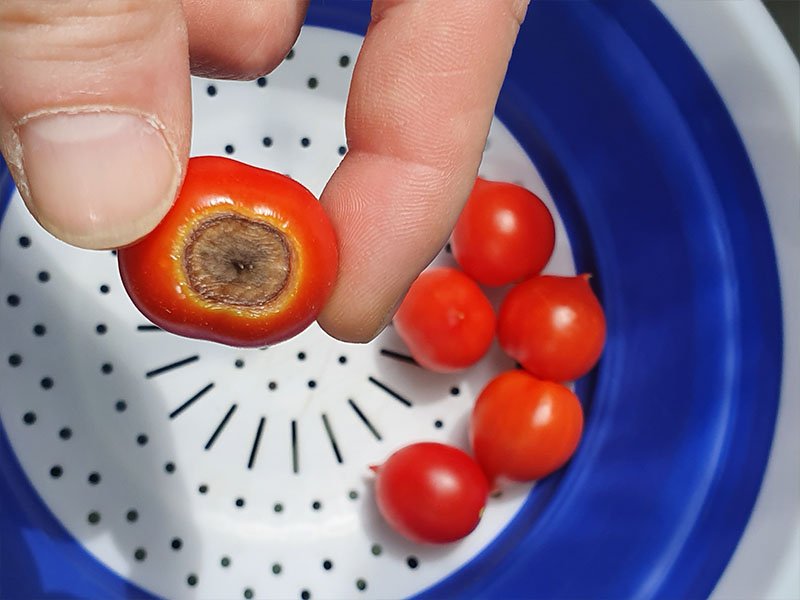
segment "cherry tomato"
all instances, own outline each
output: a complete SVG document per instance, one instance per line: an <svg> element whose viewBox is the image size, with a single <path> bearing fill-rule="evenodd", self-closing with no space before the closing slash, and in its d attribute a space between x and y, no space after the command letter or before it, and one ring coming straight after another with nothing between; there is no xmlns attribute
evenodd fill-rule
<svg viewBox="0 0 800 600"><path fill-rule="evenodd" d="M463 369L476 363L489 349L495 333L495 314L490 302L475 282L458 270L450 268L437 268L424 271L411 286L394 319L395 329L408 348L413 358L423 367L438 372L448 372Z"/></svg>
<svg viewBox="0 0 800 600"><path fill-rule="evenodd" d="M533 374L541 378L556 381L568 381L583 376L596 364L602 352L605 341L606 325L603 310L588 282L588 274L575 277L537 276L512 288L501 305L498 320L498 340L505 352Z"/></svg>
<svg viewBox="0 0 800 600"><path fill-rule="evenodd" d="M460 449L440 443L424 442L404 447L390 456L383 465L376 467L376 497L379 511L393 529L405 537L418 542L445 543L463 538L476 528L482 516L489 490L488 482L480 467L470 456Z"/></svg>
<svg viewBox="0 0 800 600"><path fill-rule="evenodd" d="M583 427L583 413L578 398L562 384L540 380L520 369L503 373L491 381L479 395L472 412L470 426L471 443L475 457L490 480L500 477L523 482L539 479L555 471L567 462L577 447Z"/></svg>
<svg viewBox="0 0 800 600"><path fill-rule="evenodd" d="M331 293L338 269L338 250L334 230L321 205L309 191L288 177L220 157L199 157L190 159L184 183L174 206L154 231L133 245L118 250L119 267L124 286L137 308L155 324L176 334L242 347L267 345L282 341L302 331L315 319Z"/></svg>
<svg viewBox="0 0 800 600"><path fill-rule="evenodd" d="M555 231L553 219L545 204L533 193L515 184L490 181L478 178L471 194L456 224L451 240L453 256L465 272L481 284L489 286L499 286L519 281L537 274L545 267L553 252L555 241Z"/></svg>

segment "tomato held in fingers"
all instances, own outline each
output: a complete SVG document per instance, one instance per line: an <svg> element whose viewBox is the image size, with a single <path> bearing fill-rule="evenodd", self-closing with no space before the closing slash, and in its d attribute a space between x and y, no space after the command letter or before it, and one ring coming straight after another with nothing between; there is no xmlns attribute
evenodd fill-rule
<svg viewBox="0 0 800 600"><path fill-rule="evenodd" d="M376 498L379 511L393 529L410 540L419 542L442 543L453 542L466 536L476 528L483 513L489 490L488 482L479 465L468 455L460 449L439 443L423 442L404 447L393 454L380 466L374 468L376 475Z"/></svg>
<svg viewBox="0 0 800 600"><path fill-rule="evenodd" d="M321 205L309 191L288 177L220 157L190 158L183 186L173 207L153 232L134 244L118 251L119 268L124 286L137 308L155 324L176 334L242 347L263 346L282 341L302 331L318 316L331 292L338 270L338 250L334 230Z"/></svg>
<svg viewBox="0 0 800 600"><path fill-rule="evenodd" d="M512 288L501 305L498 318L498 340L505 352L533 374L541 378L556 381L568 381L583 376L596 364L604 347L606 332L606 324L603 310L588 282L588 274L574 277L540 276L528 280Z"/></svg>
<svg viewBox="0 0 800 600"><path fill-rule="evenodd" d="M576 450L583 429L583 414L579 400L570 390L561 384L540 380L521 370L505 372L492 380L479 395L472 412L470 424L470 437L475 458L491 481L499 477L522 482L539 479L553 472L565 464Z"/></svg>
<svg viewBox="0 0 800 600"><path fill-rule="evenodd" d="M408 348L413 358L423 367L438 372L449 372L466 368L477 362L489 349L495 333L495 314L491 304L477 284L458 270L450 268L435 268L423 272L411 286L394 319L395 329Z"/></svg>
<svg viewBox="0 0 800 600"><path fill-rule="evenodd" d="M536 195L522 187L509 183L490 181L478 178L471 194L455 226L451 240L451 246L454 257L465 272L480 283L489 286L499 286L519 281L537 274L545 267L553 252L555 243L555 229L553 219L547 207Z"/></svg>

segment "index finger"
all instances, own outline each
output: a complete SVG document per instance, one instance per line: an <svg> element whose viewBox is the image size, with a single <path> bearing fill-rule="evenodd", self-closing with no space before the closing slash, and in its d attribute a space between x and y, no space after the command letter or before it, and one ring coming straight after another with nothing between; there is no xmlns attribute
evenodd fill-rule
<svg viewBox="0 0 800 600"><path fill-rule="evenodd" d="M349 151L321 197L338 232L340 247L340 273L336 288L319 322L330 334L348 341L369 341L387 324L407 288L444 244L473 185L498 94L515 39L528 4L526 0L374 0L371 22L355 69L349 97L346 121Z"/></svg>

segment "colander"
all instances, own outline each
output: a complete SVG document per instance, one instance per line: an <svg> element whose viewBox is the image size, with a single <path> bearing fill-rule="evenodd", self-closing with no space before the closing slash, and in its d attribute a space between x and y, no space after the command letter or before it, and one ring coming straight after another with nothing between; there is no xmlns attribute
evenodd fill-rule
<svg viewBox="0 0 800 600"><path fill-rule="evenodd" d="M700 597L711 594L744 534L775 442L774 466L786 455L787 429L775 429L777 410L797 415L797 377L782 369L798 362L796 339L784 333L797 322L785 307L797 304L797 291L781 285L797 256L797 234L785 228L797 196L784 157L764 162L764 148L737 96L737 77L720 57L741 55L710 35L755 41L766 16L760 6L639 2L533 2L517 43L480 168L484 177L517 182L540 195L556 216L557 246L548 273L592 272L609 321L608 346L597 370L574 385L586 412L585 438L570 465L534 486L510 487L491 499L479 528L462 542L438 548L402 540L383 523L375 508L369 466L411 441L440 440L467 448L466 421L474 398L491 375L514 365L496 346L473 370L449 376L419 369L391 327L367 346L333 341L317 327L267 350L241 350L174 336L147 322L130 303L118 277L114 253L72 249L44 233L29 216L4 170L0 235L0 499L0 596L7 598L542 598ZM349 81L369 17L368 2L314 2L299 40L278 70L253 82L193 81L194 121L192 155L220 154L285 173L318 195L347 149L343 120ZM783 122L774 139L792 157L798 138L777 90L765 88L750 95L768 115L761 129ZM766 73L757 52L741 63L740 87ZM446 247L435 263L455 264Z"/></svg>

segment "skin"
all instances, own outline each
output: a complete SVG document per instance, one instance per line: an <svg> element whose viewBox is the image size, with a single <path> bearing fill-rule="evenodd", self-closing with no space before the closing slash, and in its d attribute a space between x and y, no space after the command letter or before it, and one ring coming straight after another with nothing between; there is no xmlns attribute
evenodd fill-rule
<svg viewBox="0 0 800 600"><path fill-rule="evenodd" d="M125 246L153 229L171 206L187 166L191 129L190 72L214 77L255 78L277 66L296 40L307 7L303 0L68 0L3 0L0 5L0 149L32 214L49 231L66 242L89 249ZM369 341L387 324L406 289L445 242L473 185L498 93L516 35L527 9L527 0L373 0L371 24L354 72L346 119L349 152L327 186L321 199L333 222L340 242L340 277L319 322L331 335L347 341Z"/></svg>

